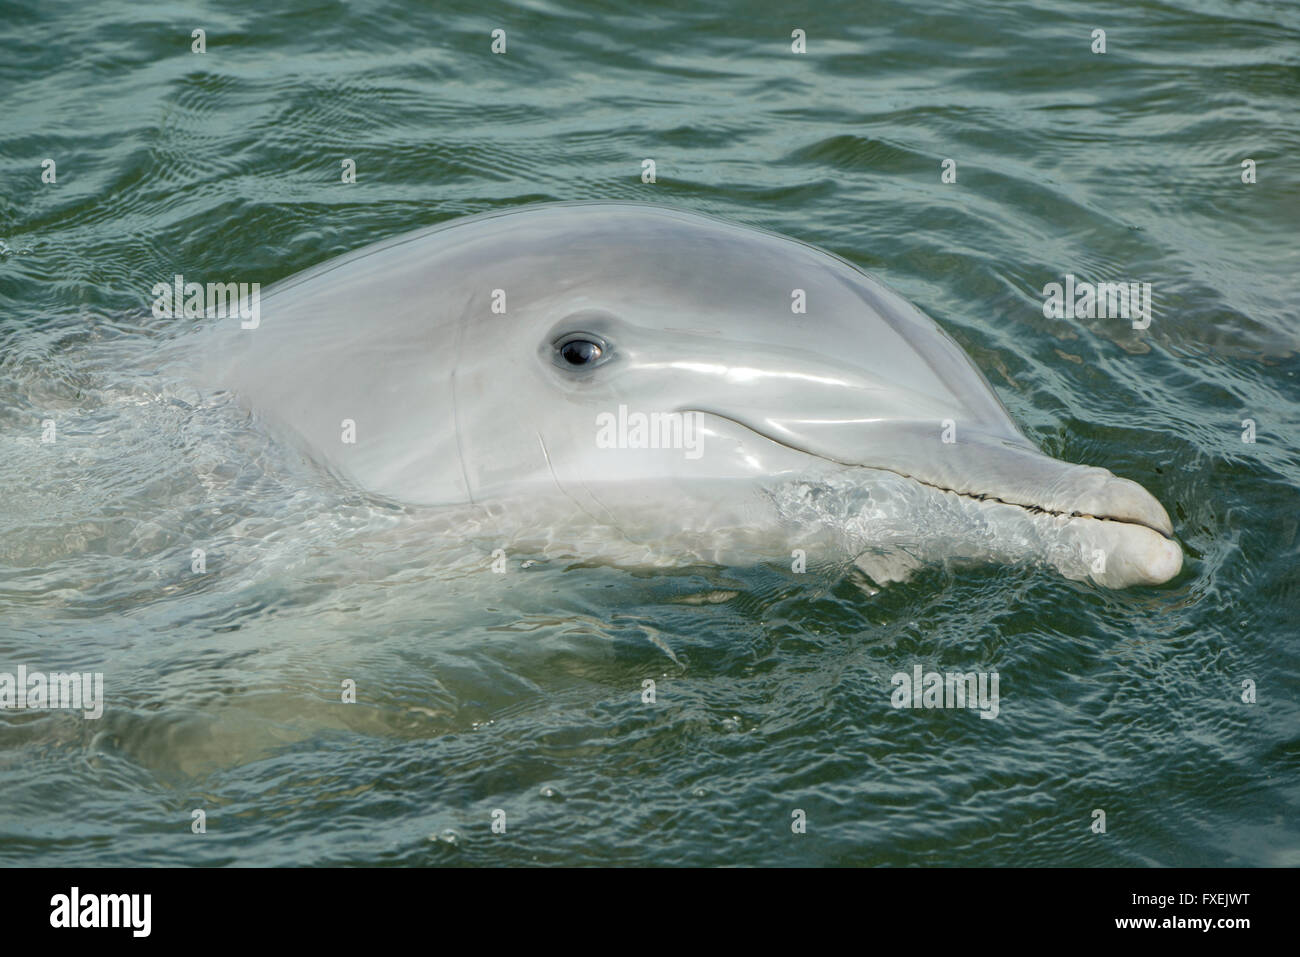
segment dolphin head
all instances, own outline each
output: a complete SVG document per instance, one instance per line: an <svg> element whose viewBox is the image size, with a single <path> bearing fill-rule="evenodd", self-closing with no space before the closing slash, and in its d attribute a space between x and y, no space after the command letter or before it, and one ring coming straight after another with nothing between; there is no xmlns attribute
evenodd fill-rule
<svg viewBox="0 0 1300 957"><path fill-rule="evenodd" d="M243 346L208 351L225 357L218 378L295 428L365 488L407 502L435 504L556 501L573 509L568 522L608 521L623 532L643 527L642 540L720 528L769 525L807 532L809 520L838 525L840 544L858 558L888 540L905 544L912 555L1043 559L1069 575L1113 587L1166 581L1180 570L1182 557L1167 513L1144 488L1103 469L1065 463L1044 455L1021 433L984 377L959 346L919 310L841 258L791 239L685 212L630 204L551 205L465 220L366 250L309 273L268 294L262 329L245 333ZM341 446L334 433L344 418L358 425L354 447ZM833 490L839 508L808 510L809 495ZM312 387L289 392L288 366L307 371Z"/></svg>

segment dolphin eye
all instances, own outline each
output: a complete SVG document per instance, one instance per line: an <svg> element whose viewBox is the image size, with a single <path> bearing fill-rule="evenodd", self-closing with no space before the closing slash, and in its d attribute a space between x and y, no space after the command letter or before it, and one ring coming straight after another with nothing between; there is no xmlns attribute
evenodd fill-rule
<svg viewBox="0 0 1300 957"><path fill-rule="evenodd" d="M556 344L557 354L564 364L574 367L584 367L591 366L599 362L606 352L606 346L598 337L584 333L578 333L565 337Z"/></svg>
<svg viewBox="0 0 1300 957"><path fill-rule="evenodd" d="M567 362L573 365L584 365L596 360L603 352L598 344L589 340L573 340L564 344L560 349L561 355Z"/></svg>

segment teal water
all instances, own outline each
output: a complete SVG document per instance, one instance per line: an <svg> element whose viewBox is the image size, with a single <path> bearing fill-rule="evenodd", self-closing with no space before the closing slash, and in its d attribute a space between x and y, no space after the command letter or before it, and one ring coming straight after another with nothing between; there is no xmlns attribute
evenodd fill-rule
<svg viewBox="0 0 1300 957"><path fill-rule="evenodd" d="M806 12L763 3L298 4L272 14L256 3L117 3L0 4L0 666L105 672L107 704L98 722L65 712L0 712L0 860L7 864L407 864L1300 865L1300 739L1295 653L1300 629L1300 360L1300 174L1300 7L1262 2L820 4ZM778 231L825 248L869 270L933 316L968 350L1025 431L1050 454L1136 479L1168 507L1187 561L1167 586L1110 593L1036 568L932 568L870 596L854 581L798 582L772 568L630 571L575 562L519 568L484 592L480 573L435 571L436 541L383 536L405 517L322 481L230 408L191 408L150 386L150 355L169 330L145 318L151 285L176 273L268 283L375 240L462 215L543 200L658 201ZM891 674L924 669L999 672L1001 715L891 709ZM1153 283L1154 321L1044 318L1041 289L1066 275ZM340 677L356 681L358 704L339 704ZM202 543L211 569L191 575L191 549ZM789 52L793 28L807 30L807 55ZM356 159L357 183L340 183L341 159ZM190 53L193 28L207 30L207 53ZM506 55L489 52L494 28L507 31ZM642 159L656 159L657 183L641 182ZM1093 29L1106 29L1107 53L1091 53ZM207 812L207 834L191 833L193 810ZM1244 158L1257 161L1257 183L1241 182ZM657 681L656 704L641 702L644 679ZM793 810L807 813L807 833L791 833Z"/></svg>

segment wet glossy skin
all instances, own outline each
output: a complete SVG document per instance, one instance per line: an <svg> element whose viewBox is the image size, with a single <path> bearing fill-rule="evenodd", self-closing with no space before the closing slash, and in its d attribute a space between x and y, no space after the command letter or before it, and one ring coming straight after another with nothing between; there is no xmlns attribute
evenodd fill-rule
<svg viewBox="0 0 1300 957"><path fill-rule="evenodd" d="M774 481L880 470L972 499L989 499L991 521L1008 507L1068 524L1111 558L1109 570L1090 577L1113 586L1168 580L1182 565L1168 517L1157 501L1133 482L1045 457L1023 436L971 360L927 316L844 261L794 240L672 209L628 204L585 204L535 207L461 220L362 250L289 279L263 297L261 327L246 331L233 321L216 323L203 335L201 383L234 391L255 410L297 434L313 452L367 491L408 503L440 505L551 498L572 507L571 523L608 516L688 525ZM695 414L702 432L698 455L680 449L601 448L597 423L621 412ZM343 420L356 422L356 444L340 441ZM807 312L791 309L801 296Z"/></svg>

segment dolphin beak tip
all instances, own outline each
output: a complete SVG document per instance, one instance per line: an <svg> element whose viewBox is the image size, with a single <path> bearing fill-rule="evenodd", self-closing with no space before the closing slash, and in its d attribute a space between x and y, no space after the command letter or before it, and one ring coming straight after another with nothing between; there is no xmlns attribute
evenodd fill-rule
<svg viewBox="0 0 1300 957"><path fill-rule="evenodd" d="M1113 479L1111 487L1116 494L1114 500L1116 514L1125 520L1135 523L1120 539L1124 544L1125 556L1130 575L1129 584L1156 585L1165 583L1177 576L1182 569L1183 555L1181 547L1173 537L1173 525L1167 511L1155 497L1139 484L1126 479Z"/></svg>
<svg viewBox="0 0 1300 957"><path fill-rule="evenodd" d="M1183 562L1183 551L1177 542L1169 538L1164 538L1153 544L1149 551L1144 568L1150 584L1162 584L1174 578L1181 570Z"/></svg>
<svg viewBox="0 0 1300 957"><path fill-rule="evenodd" d="M1173 539L1174 529L1168 512L1158 500L1139 484L1120 480L1130 485L1136 497L1132 512L1158 535L1149 535L1139 564L1147 584L1162 584L1174 578L1182 570L1183 556L1181 546Z"/></svg>
<svg viewBox="0 0 1300 957"><path fill-rule="evenodd" d="M1106 587L1117 588L1158 585L1166 583L1178 575L1182 568L1183 560L1182 549L1177 542L1158 533L1150 527L1130 525L1116 527L1112 532L1111 546L1114 550L1112 554L1117 561L1095 580Z"/></svg>
<svg viewBox="0 0 1300 957"><path fill-rule="evenodd" d="M1103 487L1104 503L1097 503L1098 514L1105 514L1109 517L1144 525L1160 533L1168 539L1173 537L1173 525L1168 513L1161 503L1140 484L1129 479L1119 478L1103 470L1097 470L1107 477Z"/></svg>

